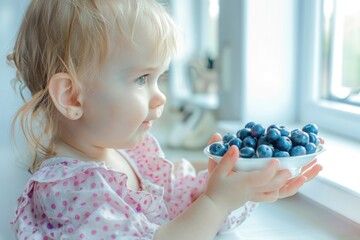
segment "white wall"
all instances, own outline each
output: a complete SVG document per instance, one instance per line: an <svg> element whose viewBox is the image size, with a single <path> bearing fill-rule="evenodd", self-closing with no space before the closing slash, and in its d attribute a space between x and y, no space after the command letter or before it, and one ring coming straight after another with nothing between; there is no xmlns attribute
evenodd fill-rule
<svg viewBox="0 0 360 240"><path fill-rule="evenodd" d="M0 89L0 109L1 113L0 120L0 150L1 156L0 179L0 239L15 239L10 229L10 224L16 204L17 199L21 193L29 176L24 168L19 167L15 159L18 154L14 150L10 136L10 127L13 116L17 109L21 104L20 98L13 90L10 83L15 74L13 69L6 64L6 56L12 49L17 31L25 8L29 0L0 0L0 80L1 84Z"/></svg>
<svg viewBox="0 0 360 240"><path fill-rule="evenodd" d="M295 107L296 98L294 65L296 56L294 36L296 29L296 17L294 4L295 0L252 0L248 1L247 12L247 41L246 78L247 86L246 91L247 95L246 102L245 117L249 119L261 120L272 123L284 124L295 120Z"/></svg>
<svg viewBox="0 0 360 240"><path fill-rule="evenodd" d="M219 118L226 120L241 120L246 121L253 120L265 124L273 123L282 124L295 121L296 101L295 76L294 67L296 56L295 47L296 15L295 0L243 0L239 1L220 1L220 10L219 37L221 62L229 62L230 66L221 66L221 88ZM224 47L230 47L229 51L224 51ZM245 26L241 26L240 22L245 22Z"/></svg>

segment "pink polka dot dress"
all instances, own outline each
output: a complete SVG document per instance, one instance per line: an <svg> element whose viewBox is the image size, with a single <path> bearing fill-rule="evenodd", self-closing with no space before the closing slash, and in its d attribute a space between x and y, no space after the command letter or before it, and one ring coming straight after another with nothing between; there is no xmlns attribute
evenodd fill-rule
<svg viewBox="0 0 360 240"><path fill-rule="evenodd" d="M165 159L157 141L149 134L145 140L134 149L120 151L127 159L140 178L141 188L137 191L129 190L126 185L127 177L124 173L113 170L102 163L80 161L76 159L61 157L56 157L46 160L28 182L22 195L19 199L12 226L18 239L39 239L43 240L50 239L152 239L157 228L173 219L188 207L205 189L207 177L207 171L202 171L196 175L193 167L188 161L182 160L177 171L173 174L173 164ZM221 228L220 232L230 231L240 225L256 205L250 202L241 208L231 213Z"/></svg>

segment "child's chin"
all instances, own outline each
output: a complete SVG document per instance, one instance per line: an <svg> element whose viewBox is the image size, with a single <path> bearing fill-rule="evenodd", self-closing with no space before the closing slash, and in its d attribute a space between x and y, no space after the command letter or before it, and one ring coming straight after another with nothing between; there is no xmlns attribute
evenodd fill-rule
<svg viewBox="0 0 360 240"><path fill-rule="evenodd" d="M125 147L121 147L127 149L131 149L134 148L140 144L145 140L146 134L144 134L140 136L137 136L128 141Z"/></svg>

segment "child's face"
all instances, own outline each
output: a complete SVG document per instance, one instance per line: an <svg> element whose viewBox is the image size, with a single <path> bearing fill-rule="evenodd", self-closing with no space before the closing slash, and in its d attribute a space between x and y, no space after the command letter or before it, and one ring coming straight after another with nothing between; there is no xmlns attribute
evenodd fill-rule
<svg viewBox="0 0 360 240"><path fill-rule="evenodd" d="M90 142L94 146L108 148L128 148L133 147L141 141L151 126L153 121L161 116L166 99L158 87L158 78L167 70L170 59L163 61L158 61L153 53L153 42L148 40L146 36L138 36L143 38L140 49L135 50L132 46L118 46L111 50L111 54L106 61L99 78L88 88L83 102L84 114L81 120L85 140Z"/></svg>

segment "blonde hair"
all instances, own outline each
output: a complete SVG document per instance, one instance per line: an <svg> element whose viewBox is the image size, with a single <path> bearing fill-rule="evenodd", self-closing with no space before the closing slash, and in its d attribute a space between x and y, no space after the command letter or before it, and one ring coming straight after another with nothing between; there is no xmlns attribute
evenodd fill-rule
<svg viewBox="0 0 360 240"><path fill-rule="evenodd" d="M15 82L19 84L20 93L26 103L19 109L13 121L13 131L18 120L27 141L31 146L35 154L29 170L33 172L37 170L44 159L55 155L54 138L59 130L58 123L59 113L55 107L49 95L48 88L49 79L56 73L65 72L71 75L76 85L73 90L74 97L81 91L79 81L84 78L89 72L99 70L109 53L110 41L116 28L121 40L136 44L134 37L136 27L140 24L144 24L151 29L151 34L157 46L154 46L158 56L165 59L173 57L178 47L178 29L164 7L155 0L37 0L32 0L27 10L18 34L13 53L8 55L8 62L14 65L17 71ZM31 98L26 102L22 94L26 88L31 92ZM41 126L40 132L36 132L36 126Z"/></svg>

